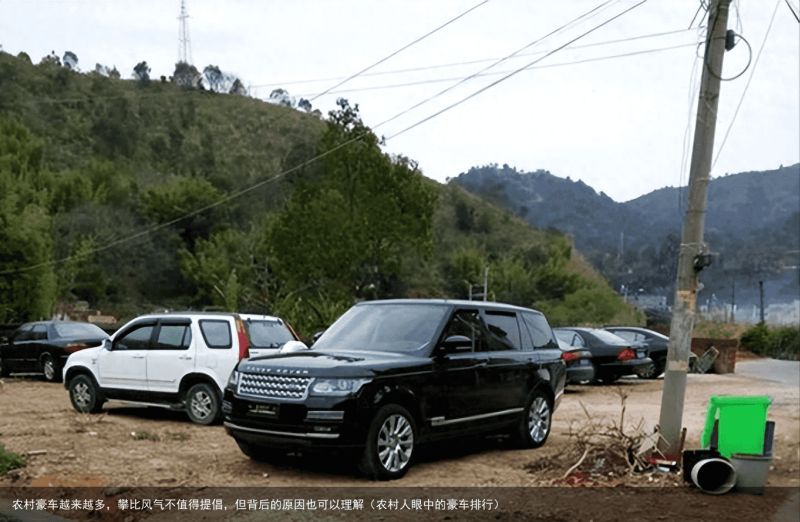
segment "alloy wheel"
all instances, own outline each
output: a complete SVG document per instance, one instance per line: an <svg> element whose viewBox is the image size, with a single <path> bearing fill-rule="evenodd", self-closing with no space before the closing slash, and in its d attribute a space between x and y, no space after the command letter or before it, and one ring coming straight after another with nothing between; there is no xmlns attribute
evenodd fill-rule
<svg viewBox="0 0 800 522"><path fill-rule="evenodd" d="M91 402L91 395L88 384L81 382L74 386L72 391L74 400L77 405L82 409L87 409Z"/></svg>
<svg viewBox="0 0 800 522"><path fill-rule="evenodd" d="M550 409L546 399L542 397L536 397L532 402L528 412L528 430L532 440L536 443L540 443L546 438L549 431L550 423Z"/></svg>
<svg viewBox="0 0 800 522"><path fill-rule="evenodd" d="M213 399L204 391L199 389L192 397L191 404L190 406L193 414L200 419L205 419L212 413L213 405Z"/></svg>
<svg viewBox="0 0 800 522"><path fill-rule="evenodd" d="M400 414L392 414L385 419L378 433L377 447L378 457L382 465L387 471L395 473L405 468L409 463L414 447L414 438L413 427L407 418Z"/></svg>
<svg viewBox="0 0 800 522"><path fill-rule="evenodd" d="M43 372L46 380L50 381L55 378L56 371L54 362L48 357L43 364Z"/></svg>

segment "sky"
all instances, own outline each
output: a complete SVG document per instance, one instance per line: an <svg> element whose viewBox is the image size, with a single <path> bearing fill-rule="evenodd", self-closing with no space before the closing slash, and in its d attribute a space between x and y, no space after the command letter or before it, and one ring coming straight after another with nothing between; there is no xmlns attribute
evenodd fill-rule
<svg viewBox="0 0 800 522"><path fill-rule="evenodd" d="M650 0L563 48L557 49L641 0L489 0L461 18L324 96L315 96L482 2L473 0L187 0L192 61L200 69L211 63L239 76L255 96L265 98L279 86L327 113L341 96L359 105L365 123L387 138L386 151L414 158L426 175L442 182L472 167L498 162L526 171L545 169L556 175L582 181L618 201L626 201L659 188L686 184L702 59L703 28L698 28L700 0ZM721 85L713 175L771 169L800 162L800 27L785 0L734 0L728 26L745 39L724 56L723 78L742 75ZM0 0L0 44L6 53L27 52L35 62L53 50L60 56L68 49L78 56L80 70L92 71L96 63L117 67L124 77L130 77L134 64L146 59L154 76L170 75L178 58L179 0ZM393 135L484 87L536 59L538 63L401 135ZM537 40L520 54L471 79L383 126L379 124ZM542 37L601 4L601 9L549 37ZM720 146L729 125L731 133L720 152ZM797 12L799 0L787 0ZM773 11L775 20L765 41Z"/></svg>

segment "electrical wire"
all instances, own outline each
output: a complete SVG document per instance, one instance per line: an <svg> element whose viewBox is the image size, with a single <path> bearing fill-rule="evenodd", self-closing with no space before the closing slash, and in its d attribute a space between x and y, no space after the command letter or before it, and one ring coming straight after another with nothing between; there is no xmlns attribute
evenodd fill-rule
<svg viewBox="0 0 800 522"><path fill-rule="evenodd" d="M588 63L635 56L654 53L662 52L696 46L698 44L694 43L681 44L658 48L646 49L615 54L581 59L578 60L533 66L526 70L529 71ZM333 91L328 94L343 94L376 90L382 90L409 87L428 84L447 82L461 79L461 77L446 77L391 84L377 85L373 86L352 88ZM470 76L470 79L481 77L498 76L511 72L511 70L503 70L505 71L485 72L478 73ZM296 95L303 97L310 95L314 93L302 93ZM376 129L380 124L375 126Z"/></svg>
<svg viewBox="0 0 800 522"><path fill-rule="evenodd" d="M379 71L363 74L362 77L380 76L447 68L497 61L502 58L484 58L480 59L429 65L384 71ZM608 40L580 45L572 46L571 49L581 49L627 42L638 40L685 33L694 29L690 28L655 33L651 33L618 39ZM332 77L289 81L260 84L252 84L249 86L253 88L276 87L283 87L291 85L297 85L341 80L343 77ZM546 51L538 51L529 53L520 53L514 57L519 58L543 54Z"/></svg>
<svg viewBox="0 0 800 522"><path fill-rule="evenodd" d="M768 26L763 40L760 47L741 95L731 120L727 128L722 141L712 163L712 171L715 166L719 157L727 142L731 130L735 122L746 95L749 87L754 76L755 70L764 49L775 20L780 0L777 0Z"/></svg>
<svg viewBox="0 0 800 522"><path fill-rule="evenodd" d="M481 2L466 10L425 34L419 37L379 60L342 80L319 94L308 101L313 101L317 98L324 95L377 66L383 63L407 49L431 36L475 10L489 2L491 0L482 0Z"/></svg>
<svg viewBox="0 0 800 522"><path fill-rule="evenodd" d="M790 0L785 0L785 2L787 6L798 23L800 23L800 16L789 1Z"/></svg>
<svg viewBox="0 0 800 522"><path fill-rule="evenodd" d="M683 215L683 188L688 168L688 162L690 146L692 139L692 123L698 90L700 78L698 74L699 70L698 65L703 59L695 54L695 58L690 75L688 95L688 105L687 118L682 147L682 154L680 166L678 188L677 192L678 202L677 206L679 215ZM705 35L702 34L702 27L698 27L698 46L705 40Z"/></svg>
<svg viewBox="0 0 800 522"><path fill-rule="evenodd" d="M465 97L443 108L431 115L413 124L408 126L386 138L387 141L405 133L458 106L518 74L523 71L566 47L617 19L647 2L649 0L640 0L640 1L616 15L608 19L576 37L550 51L542 57L532 61L487 85L477 90Z"/></svg>

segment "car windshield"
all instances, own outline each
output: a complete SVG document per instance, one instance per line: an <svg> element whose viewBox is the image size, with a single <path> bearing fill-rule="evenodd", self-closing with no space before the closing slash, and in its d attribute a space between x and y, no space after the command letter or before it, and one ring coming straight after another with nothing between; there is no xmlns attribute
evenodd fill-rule
<svg viewBox="0 0 800 522"><path fill-rule="evenodd" d="M287 342L295 339L286 326L276 321L262 320L248 320L246 322L250 339L250 343L253 348L278 348Z"/></svg>
<svg viewBox="0 0 800 522"><path fill-rule="evenodd" d="M449 308L441 305L411 304L391 304L368 304L354 306L338 319L318 340L313 346L313 350L344 350L402 352L416 351L428 346Z"/></svg>
<svg viewBox="0 0 800 522"><path fill-rule="evenodd" d="M610 332L603 330L598 329L590 331L592 335L602 342L609 345L620 346L627 346L631 344L629 342L614 334Z"/></svg>
<svg viewBox="0 0 800 522"><path fill-rule="evenodd" d="M101 338L108 337L108 334L95 325L86 323L54 323L53 327L58 337L65 338L80 338L84 337L91 338Z"/></svg>

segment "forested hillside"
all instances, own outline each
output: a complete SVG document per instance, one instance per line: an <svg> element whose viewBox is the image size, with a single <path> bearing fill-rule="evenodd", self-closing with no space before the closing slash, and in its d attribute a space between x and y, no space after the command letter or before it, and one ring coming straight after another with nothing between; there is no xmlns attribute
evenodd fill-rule
<svg viewBox="0 0 800 522"><path fill-rule="evenodd" d="M325 325L357 299L411 296L466 297L468 283L480 283L488 265L491 298L545 309L555 322L597 322L635 319L612 290L573 249L568 239L560 233L539 231L455 186L443 186L424 177L414 161L382 153L379 139L361 122L357 106L341 99L338 109L324 118L305 103L302 111L249 98L239 90L226 94L180 85L172 80L119 79L97 70L83 75L48 58L35 65L27 58L0 53L0 323L48 317L58 303L82 300L121 319L158 308L186 309L213 306L226 309L276 313L286 317L306 333Z"/></svg>
<svg viewBox="0 0 800 522"><path fill-rule="evenodd" d="M490 165L471 169L453 179L453 184L463 187L510 210L534 226L554 228L572 235L576 245L596 267L616 285L672 296L681 224L686 205L686 188L670 187L660 189L630 201L620 203L580 181L560 178L546 171L522 172L507 166ZM758 280L767 281L768 301L785 301L797 298L798 272L787 267L796 266L800 247L800 163L768 171L732 174L713 179L709 186L705 236L715 256L713 265L703 272L704 294L701 299L726 299L735 291L739 303L758 303Z"/></svg>

